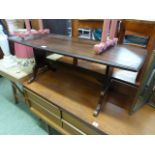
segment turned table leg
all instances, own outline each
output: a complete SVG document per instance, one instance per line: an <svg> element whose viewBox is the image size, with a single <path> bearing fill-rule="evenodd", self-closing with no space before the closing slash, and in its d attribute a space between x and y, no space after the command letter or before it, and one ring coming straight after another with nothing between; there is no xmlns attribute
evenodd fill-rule
<svg viewBox="0 0 155 155"><path fill-rule="evenodd" d="M98 101L95 111L93 112L93 116L96 116L94 117L98 116L99 112L100 112L102 107L104 103L104 101L103 101L106 94L111 84L111 77L113 69L112 67L108 66L107 67L105 78L103 83L103 87L100 93L99 101Z"/></svg>
<svg viewBox="0 0 155 155"><path fill-rule="evenodd" d="M104 101L103 101L106 94L109 88L111 83L111 79L109 78L107 78L104 83L102 90L101 89L99 100L96 107L95 111L93 113L94 116L98 116L99 112L100 112L103 105L104 105Z"/></svg>

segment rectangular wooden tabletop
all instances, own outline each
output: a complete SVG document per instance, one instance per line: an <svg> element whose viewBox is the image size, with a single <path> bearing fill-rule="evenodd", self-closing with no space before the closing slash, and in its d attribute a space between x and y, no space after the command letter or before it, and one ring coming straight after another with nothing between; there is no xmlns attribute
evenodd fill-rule
<svg viewBox="0 0 155 155"><path fill-rule="evenodd" d="M67 36L50 34L51 35L42 36L37 38L31 39L26 40L15 37L9 37L9 40L15 42L21 43L21 44L30 46L34 48L52 52L63 55L77 58L102 64L122 69L136 72L139 71L143 64L147 53L146 49L138 47L126 45L118 45L109 49L100 55L96 55L93 49L93 46L98 42L90 40L85 39L71 38Z"/></svg>

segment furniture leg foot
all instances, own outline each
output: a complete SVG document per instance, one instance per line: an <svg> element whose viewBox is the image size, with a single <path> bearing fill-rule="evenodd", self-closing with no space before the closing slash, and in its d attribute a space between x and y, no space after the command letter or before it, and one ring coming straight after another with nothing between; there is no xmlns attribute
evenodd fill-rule
<svg viewBox="0 0 155 155"><path fill-rule="evenodd" d="M35 77L33 76L29 78L31 79L28 80L28 84L32 83L35 79Z"/></svg>
<svg viewBox="0 0 155 155"><path fill-rule="evenodd" d="M98 116L99 113L101 109L101 104L98 104L95 111L93 112L93 116L96 116L94 117Z"/></svg>
<svg viewBox="0 0 155 155"><path fill-rule="evenodd" d="M109 78L107 79L106 80L105 84L106 84L103 88L100 94L100 97L98 103L96 107L96 109L93 113L93 116L96 116L94 117L98 116L99 112L100 112L102 107L104 103L104 101L103 103L104 97L109 88L111 83L111 79Z"/></svg>
<svg viewBox="0 0 155 155"><path fill-rule="evenodd" d="M101 91L101 92L100 96L99 101L93 114L93 116L96 116L94 117L98 116L98 115L100 111L102 106L105 93L105 91Z"/></svg>

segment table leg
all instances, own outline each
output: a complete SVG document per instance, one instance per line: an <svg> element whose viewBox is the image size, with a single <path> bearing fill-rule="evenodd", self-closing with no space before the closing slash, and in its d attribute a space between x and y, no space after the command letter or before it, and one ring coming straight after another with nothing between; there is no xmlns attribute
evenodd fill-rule
<svg viewBox="0 0 155 155"><path fill-rule="evenodd" d="M39 69L40 68L44 66L45 66L46 52L41 50L35 49L34 48L34 52L35 64L33 68L33 71L29 80L28 79L28 83L30 83L34 81L36 77L37 73Z"/></svg>
<svg viewBox="0 0 155 155"><path fill-rule="evenodd" d="M93 116L98 116L99 113L104 103L103 101L106 93L108 90L110 86L111 82L111 78L107 78L104 83L104 85L100 93L99 101L98 101L95 111L93 112Z"/></svg>
<svg viewBox="0 0 155 155"><path fill-rule="evenodd" d="M33 66L33 71L31 76L30 77L28 81L29 84L33 82L36 78L37 73L39 68L36 63L34 67Z"/></svg>
<svg viewBox="0 0 155 155"><path fill-rule="evenodd" d="M106 73L106 76L111 76L113 72L113 67L107 66L106 71L105 75Z"/></svg>
<svg viewBox="0 0 155 155"><path fill-rule="evenodd" d="M78 59L74 57L73 60L73 65L77 66L78 64Z"/></svg>
<svg viewBox="0 0 155 155"><path fill-rule="evenodd" d="M23 90L19 87L18 86L15 82L11 81L12 86L13 94L15 101L16 105L18 103L18 99L19 97L17 95L17 91L22 95L24 96L24 94Z"/></svg>
<svg viewBox="0 0 155 155"><path fill-rule="evenodd" d="M47 66L49 67L47 68L49 68L53 71L57 71L55 70L57 69L52 66L51 65L46 58L47 53L45 51L34 49L34 52L35 64L33 68L33 71L29 80L28 79L28 83L31 83L35 80L39 69L44 67Z"/></svg>
<svg viewBox="0 0 155 155"><path fill-rule="evenodd" d="M13 94L15 103L18 104L18 102L17 91L15 85L17 85L13 82L11 82L12 86Z"/></svg>
<svg viewBox="0 0 155 155"><path fill-rule="evenodd" d="M103 87L100 93L99 101L98 102L95 110L93 114L94 116L98 116L99 113L104 103L103 101L106 93L108 90L110 86L111 82L111 76L113 71L113 67L107 66L106 72L105 75L106 76L103 83Z"/></svg>

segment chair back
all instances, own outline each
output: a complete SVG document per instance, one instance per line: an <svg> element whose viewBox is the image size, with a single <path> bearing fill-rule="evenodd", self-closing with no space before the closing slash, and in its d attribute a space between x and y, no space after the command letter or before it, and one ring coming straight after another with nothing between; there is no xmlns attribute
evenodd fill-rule
<svg viewBox="0 0 155 155"><path fill-rule="evenodd" d="M139 73L138 74L136 81L141 81L143 74L146 68L152 53L152 52L155 48L155 21L151 21L137 20L133 20L129 19L131 20L123 20L121 21L119 34L118 41L119 44L122 44L126 35L130 35L134 36L143 37L147 38L147 41L146 46L136 45L141 47L146 48L148 53L144 64Z"/></svg>

